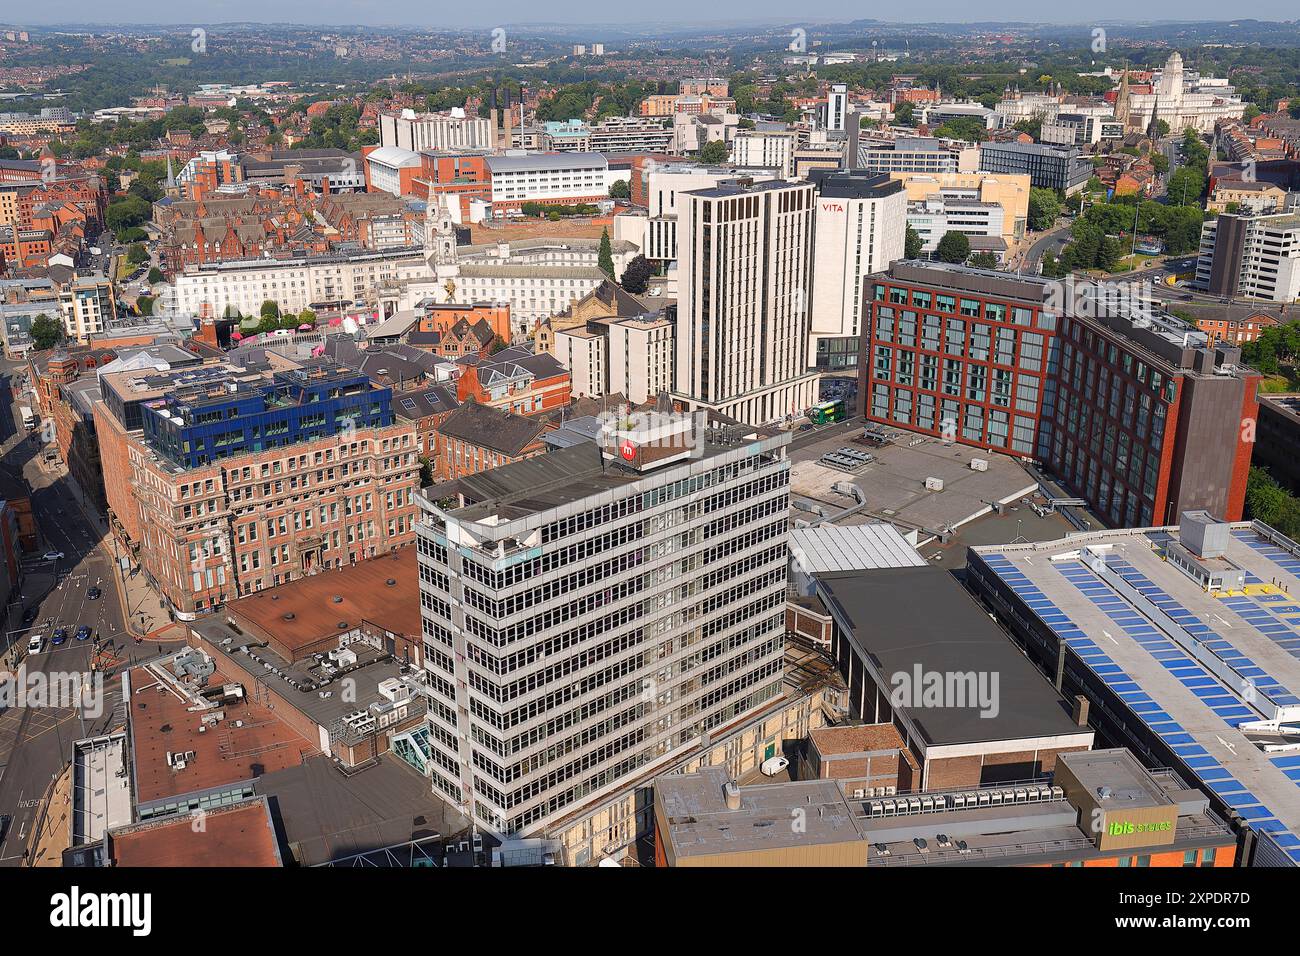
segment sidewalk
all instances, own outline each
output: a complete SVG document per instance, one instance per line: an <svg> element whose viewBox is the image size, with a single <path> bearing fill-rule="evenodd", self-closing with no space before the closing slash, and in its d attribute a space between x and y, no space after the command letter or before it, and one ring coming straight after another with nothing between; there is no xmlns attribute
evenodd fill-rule
<svg viewBox="0 0 1300 956"><path fill-rule="evenodd" d="M119 562L123 555L111 533L106 519L84 504L84 497L73 476L69 474L65 478L76 491L73 496L74 502L99 537L98 547L103 549L110 562L113 583L118 592L126 630L132 637L145 640L161 640L158 634L174 626L157 593L149 584L142 571L124 573ZM183 639L183 627L175 639Z"/></svg>

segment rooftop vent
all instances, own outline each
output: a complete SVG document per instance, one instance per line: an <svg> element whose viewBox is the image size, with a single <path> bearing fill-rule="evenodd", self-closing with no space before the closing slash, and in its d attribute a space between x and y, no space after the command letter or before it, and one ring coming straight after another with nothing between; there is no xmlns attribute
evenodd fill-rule
<svg viewBox="0 0 1300 956"><path fill-rule="evenodd" d="M332 602L336 604L343 602L343 596L336 595L332 597Z"/></svg>
<svg viewBox="0 0 1300 956"><path fill-rule="evenodd" d="M283 615L283 620L288 621L294 620L296 616L294 612L288 612Z"/></svg>
<svg viewBox="0 0 1300 956"><path fill-rule="evenodd" d="M346 621L339 621L337 626L340 630L345 629L349 626Z"/></svg>
<svg viewBox="0 0 1300 956"><path fill-rule="evenodd" d="M393 578L388 578L386 581L386 585L390 587L396 586L397 581Z"/></svg>

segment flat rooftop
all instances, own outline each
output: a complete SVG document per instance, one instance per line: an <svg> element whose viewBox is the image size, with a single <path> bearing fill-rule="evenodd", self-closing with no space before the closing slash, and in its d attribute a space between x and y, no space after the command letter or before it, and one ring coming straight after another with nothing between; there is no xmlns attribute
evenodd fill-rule
<svg viewBox="0 0 1300 956"><path fill-rule="evenodd" d="M345 778L335 767L332 760L322 755L307 759L300 765L271 772L257 781L257 792L269 798L283 827L285 841L297 861L304 866L320 865L365 852L391 847L437 835L445 838L458 834L470 826L470 821L433 795L428 779L392 755L383 755L377 764Z"/></svg>
<svg viewBox="0 0 1300 956"><path fill-rule="evenodd" d="M1086 736L1090 747L1092 732L1075 724L1065 700L948 571L932 567L905 567L819 575L817 590L841 626L848 626L849 636L879 673L873 676L882 688L893 689L897 674L912 678L919 668L921 673L986 675L994 706L981 705L979 701L953 698L898 707L929 747L1018 739Z"/></svg>
<svg viewBox="0 0 1300 956"><path fill-rule="evenodd" d="M109 835L109 857L114 867L279 867L283 864L272 818L265 798L257 798L233 805L206 810L200 819L184 814L148 821L111 831ZM198 819L202 820L202 829L194 828Z"/></svg>
<svg viewBox="0 0 1300 956"><path fill-rule="evenodd" d="M922 531L921 540L958 528L994 511L994 504L1015 502L1037 490L1038 482L1014 458L957 443L945 444L942 439L894 429L883 430L896 436L893 442L878 446L863 439L861 429L800 447L791 453L791 488L793 516L815 521L821 516L806 509L801 499L824 506L833 524L858 524L881 520ZM846 472L820 461L823 456L835 453L842 446L872 455L875 459L856 472ZM835 515L856 503L853 498L834 491L833 486L844 481L859 486L865 497L865 508L840 520ZM925 479L933 477L943 481L943 491L930 491L925 486ZM976 457L987 462L987 471L976 471L969 466ZM1034 515L1026 509L1026 518Z"/></svg>
<svg viewBox="0 0 1300 956"><path fill-rule="evenodd" d="M167 663L134 667L129 671L131 750L133 756L137 806L253 780L262 774L300 763L304 755L319 749L290 728L267 706L252 699L252 689L245 678L220 662L205 686L215 688L227 682L246 683L244 702L216 707L210 713L223 712L223 718L200 732L202 713L193 710L195 699L158 675L157 668L171 676ZM179 771L167 763L166 755L191 751L195 753Z"/></svg>
<svg viewBox="0 0 1300 956"><path fill-rule="evenodd" d="M1238 725L1264 720L1259 708L1264 698L1286 708L1300 704L1300 602L1290 596L1300 593L1300 550L1260 525L1233 523L1223 561L1245 572L1244 590L1209 593L1163 556L1165 544L1177 538L1178 528L1123 529L1074 535L1059 542L972 548L972 573L984 574L981 563L1019 598L1022 612L1034 615L1072 649L1079 663L1106 685L1125 719L1146 725L1182 763L1196 784L1239 813L1252 828L1269 831L1293 860L1300 861L1300 739L1282 734L1273 740L1282 748L1267 753ZM1105 571L1095 570L1083 547L1101 548L1092 555L1104 557ZM1207 659L1200 660L1187 648L1193 639Z"/></svg>
<svg viewBox="0 0 1300 956"><path fill-rule="evenodd" d="M130 777L127 762L125 737L119 734L77 741L74 749L72 801L71 844L75 846L101 841L106 831L132 820Z"/></svg>
<svg viewBox="0 0 1300 956"><path fill-rule="evenodd" d="M322 661L313 654L294 662L287 661L266 646L259 636L236 632L223 618L211 616L189 624L190 629L205 641L218 661L218 668L233 680L250 686L264 684L273 688L320 727L331 729L336 721L383 699L378 689L383 680L402 677L402 665L380 650L362 641L354 642L347 647L356 653L358 667L346 672L352 692L345 699L337 679L337 671L328 674ZM265 666L267 663L281 672L277 675ZM245 648L258 656L256 661Z"/></svg>
<svg viewBox="0 0 1300 956"><path fill-rule="evenodd" d="M365 620L382 629L409 636L420 633L421 625L416 548L406 547L350 566L319 572L228 603L224 615L246 622L274 639L279 645L294 652L356 628Z"/></svg>
<svg viewBox="0 0 1300 956"><path fill-rule="evenodd" d="M678 857L770 850L810 844L862 841L862 837L851 810L838 784L831 779L748 785L740 789L741 809L728 809L724 789L731 777L723 767L708 767L692 774L664 776L655 781L657 799L661 802L670 832L664 836L672 841ZM791 825L793 807L803 809L804 830L798 830Z"/></svg>
<svg viewBox="0 0 1300 956"><path fill-rule="evenodd" d="M523 518L618 489L653 476L657 469L648 466L641 472L616 460L605 459L599 444L586 442L432 486L424 496L459 521L498 524ZM761 439L761 431L745 426L702 429L702 458L739 450ZM638 454L675 453L686 450L692 434L686 432L682 439L663 446L648 445ZM694 460L679 459L661 467L665 470L690 465Z"/></svg>

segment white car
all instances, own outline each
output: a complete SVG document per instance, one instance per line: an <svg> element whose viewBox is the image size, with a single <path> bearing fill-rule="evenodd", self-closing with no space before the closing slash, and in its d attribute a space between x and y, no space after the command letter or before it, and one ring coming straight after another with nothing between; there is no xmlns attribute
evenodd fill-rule
<svg viewBox="0 0 1300 956"><path fill-rule="evenodd" d="M64 552L60 551L48 551L43 556L43 560L48 561L54 561L61 560L65 557Z"/></svg>
<svg viewBox="0 0 1300 956"><path fill-rule="evenodd" d="M44 637L40 634L34 634L29 637L27 648L29 654L36 654L42 651L44 644Z"/></svg>

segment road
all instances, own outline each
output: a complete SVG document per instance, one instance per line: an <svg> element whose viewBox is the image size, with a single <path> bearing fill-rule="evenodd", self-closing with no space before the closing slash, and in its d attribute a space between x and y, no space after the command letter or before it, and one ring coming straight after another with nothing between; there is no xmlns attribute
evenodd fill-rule
<svg viewBox="0 0 1300 956"><path fill-rule="evenodd" d="M1053 255L1059 257L1064 246L1070 239L1070 230L1074 220L1067 220L1062 224L1058 224L1034 241L1026 252L1019 267L1021 272L1037 275L1040 261L1049 250Z"/></svg>
<svg viewBox="0 0 1300 956"><path fill-rule="evenodd" d="M27 686L35 672L84 686L97 640L110 653L133 659L154 651L153 646L137 647L126 636L112 561L63 476L41 472L37 442L22 427L13 386L16 363L0 362L0 448L7 484L26 481L41 542L34 554L24 556L23 607L35 610L30 623L23 624L23 610L12 607L3 645L25 646L32 632L45 636L43 651L26 659ZM5 706L13 701L0 702L0 813L13 817L0 850L0 866L19 866L27 838L37 821L38 805L48 785L71 758L74 740L104 731L119 722L120 684L115 675L102 678L102 694L94 697L84 711L70 707L38 706ZM54 628L62 626L68 629L67 642L55 648L49 640ZM78 625L90 625L93 638L80 643L73 638ZM62 551L64 559L45 563L39 556L49 551ZM86 594L91 586L99 586L103 597L91 601Z"/></svg>

